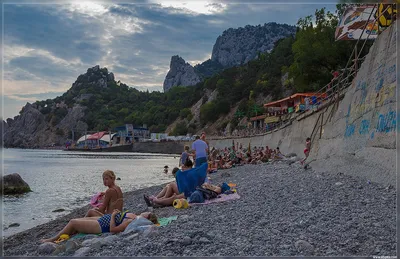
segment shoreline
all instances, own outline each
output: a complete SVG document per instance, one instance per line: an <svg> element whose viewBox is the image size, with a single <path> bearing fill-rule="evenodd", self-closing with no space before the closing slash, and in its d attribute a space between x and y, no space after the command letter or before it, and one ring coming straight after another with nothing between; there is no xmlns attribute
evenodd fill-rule
<svg viewBox="0 0 400 259"><path fill-rule="evenodd" d="M158 217L178 216L178 219L167 226L158 228L154 234L137 236L129 240L120 234L113 235L113 244L101 247L87 247L87 256L267 256L368 256L372 255L391 256L396 255L396 190L377 183L368 184L365 179L335 172L316 172L312 170L304 170L300 165L278 162L273 164L247 165L225 170L210 175L213 183L231 182L236 184L240 199L216 204L195 206L180 210L169 207L153 209ZM5 256L16 256L20 255L39 256L38 249L40 239L50 237L63 228L70 218L83 216L90 204L57 219L5 238L3 242ZM154 194L161 190L163 184L124 193L124 206L136 214L147 210L142 194ZM74 251L58 254L65 256L74 255Z"/></svg>

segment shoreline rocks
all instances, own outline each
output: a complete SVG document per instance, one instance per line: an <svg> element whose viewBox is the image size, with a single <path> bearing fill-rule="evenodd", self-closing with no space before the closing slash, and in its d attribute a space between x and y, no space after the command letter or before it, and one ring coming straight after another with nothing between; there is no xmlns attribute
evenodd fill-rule
<svg viewBox="0 0 400 259"><path fill-rule="evenodd" d="M0 182L0 189L2 194L7 195L23 194L24 193L31 192L31 188L30 187L22 178L18 173L14 173L7 175L3 176Z"/></svg>

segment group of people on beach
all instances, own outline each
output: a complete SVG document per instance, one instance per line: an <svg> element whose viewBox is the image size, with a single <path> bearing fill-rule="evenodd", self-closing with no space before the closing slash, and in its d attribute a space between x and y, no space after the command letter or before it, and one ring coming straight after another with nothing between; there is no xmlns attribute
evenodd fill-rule
<svg viewBox="0 0 400 259"><path fill-rule="evenodd" d="M185 146L179 160L179 167L175 167L172 171L173 176L177 179L177 174L181 174L194 167L205 167L207 173L199 182L195 183L195 188L200 187L219 195L229 189L225 183L220 185L214 185L210 183L208 175L209 174L221 169L227 169L246 164L258 164L272 161L285 159L279 148L271 149L268 146L264 147L244 148L240 143L232 143L232 147L227 147L223 149L209 148L209 144L206 138L204 131L200 136L196 136L196 140L192 144L191 151L189 146ZM123 232L130 223L142 217L148 220L154 224L158 224L158 218L153 212L144 212L138 215L133 213L123 212L124 202L123 193L120 187L115 184L116 177L114 172L110 170L106 170L103 174L103 184L109 188L104 193L100 193L98 198L102 201L98 206L88 211L84 217L70 220L68 224L56 235L51 238L40 240L43 242L53 242L58 240L64 234L69 236L77 233L96 234L104 233L108 232L115 233ZM148 207L152 207L157 208L167 206L171 206L175 200L191 198L191 193L180 192L178 187L177 180L166 185L158 194L150 196L144 194L144 199ZM310 138L307 138L304 152L306 156L301 162L303 165L309 154L311 146Z"/></svg>

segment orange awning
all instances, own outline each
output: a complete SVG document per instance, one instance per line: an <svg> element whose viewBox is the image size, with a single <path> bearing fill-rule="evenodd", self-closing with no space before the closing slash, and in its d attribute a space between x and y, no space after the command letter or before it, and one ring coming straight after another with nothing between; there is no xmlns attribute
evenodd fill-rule
<svg viewBox="0 0 400 259"><path fill-rule="evenodd" d="M276 105L289 100L299 97L309 97L314 96L321 97L325 97L326 95L325 93L321 94L322 93L297 93L295 94L290 96L276 101L265 104L264 103L264 107L267 107L276 106Z"/></svg>

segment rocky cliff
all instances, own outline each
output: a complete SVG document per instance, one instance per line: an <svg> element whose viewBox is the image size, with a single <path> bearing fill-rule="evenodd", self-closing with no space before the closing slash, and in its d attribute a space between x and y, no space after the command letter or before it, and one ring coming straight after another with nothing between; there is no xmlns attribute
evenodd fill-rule
<svg viewBox="0 0 400 259"><path fill-rule="evenodd" d="M168 91L171 87L176 86L191 86L196 84L200 82L201 78L195 72L193 67L182 58L177 55L176 56L172 56L170 64L170 69L164 81L163 86L164 92Z"/></svg>
<svg viewBox="0 0 400 259"><path fill-rule="evenodd" d="M219 63L225 68L244 64L256 58L259 53L269 52L273 49L275 42L282 38L286 37L295 33L297 27L284 24L268 23L268 24L253 26L248 25L243 28L233 29L231 28L223 32L223 34L217 38L216 42L213 48L211 60Z"/></svg>
<svg viewBox="0 0 400 259"><path fill-rule="evenodd" d="M278 40L296 33L296 27L285 24L269 23L263 25L253 26L249 25L235 29L231 28L225 31L217 39L212 51L211 59L204 62L193 67L178 56L173 56L171 59L170 70L167 75L164 82L164 91L168 91L172 86L191 86L196 84L206 77L209 77L227 68L244 64L256 58L258 54L271 51Z"/></svg>
<svg viewBox="0 0 400 259"><path fill-rule="evenodd" d="M115 83L113 74L108 72L106 68L100 68L98 65L88 69L87 73L80 75L69 90L63 95L52 100L38 101L32 104L28 103L23 107L19 115L14 117L13 119L9 118L2 123L4 131L3 139L5 147L34 148L34 147L59 146L64 144L68 138L70 138L72 129L82 131L86 130L88 127L84 119L86 107L80 102L90 98L94 95L86 93L88 86L96 90L101 91L101 89L107 88L110 82Z"/></svg>

